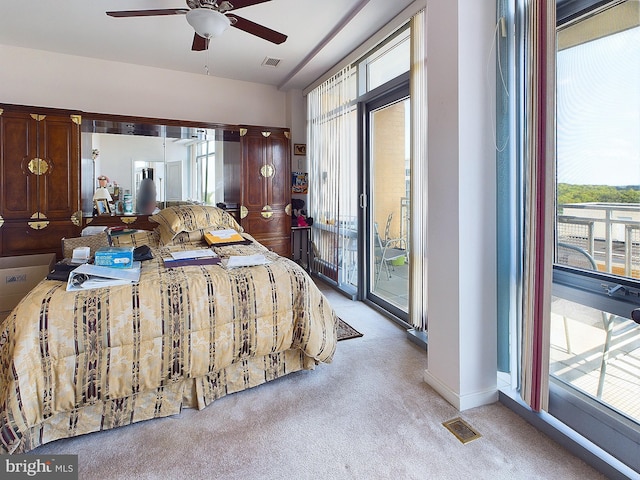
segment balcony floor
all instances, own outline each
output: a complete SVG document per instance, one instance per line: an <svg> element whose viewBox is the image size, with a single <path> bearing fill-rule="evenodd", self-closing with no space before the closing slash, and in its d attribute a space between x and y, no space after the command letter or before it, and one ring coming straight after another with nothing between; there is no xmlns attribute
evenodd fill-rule
<svg viewBox="0 0 640 480"><path fill-rule="evenodd" d="M601 369L606 333L604 329L601 312L560 299L555 299L552 305L551 332L550 372L557 378L596 399ZM640 421L640 352L640 325L618 336L612 337L602 392L601 401L617 411L631 418L636 422ZM570 350L569 352L564 327L565 317L569 334Z"/></svg>
<svg viewBox="0 0 640 480"><path fill-rule="evenodd" d="M390 275L388 278L384 269L373 289L373 293L406 312L408 311L409 283L409 267L407 263L403 265L389 266Z"/></svg>

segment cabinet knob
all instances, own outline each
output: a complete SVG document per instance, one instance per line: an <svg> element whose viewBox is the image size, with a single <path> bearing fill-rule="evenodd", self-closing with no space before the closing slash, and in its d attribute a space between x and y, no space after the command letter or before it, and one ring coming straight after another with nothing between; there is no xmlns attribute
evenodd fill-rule
<svg viewBox="0 0 640 480"><path fill-rule="evenodd" d="M262 208L261 215L262 217L266 219L268 219L272 217L273 215L272 207L270 205L266 205Z"/></svg>
<svg viewBox="0 0 640 480"><path fill-rule="evenodd" d="M46 160L38 158L34 158L28 162L27 168L30 172L35 175L44 175L49 169L49 165Z"/></svg>
<svg viewBox="0 0 640 480"><path fill-rule="evenodd" d="M77 210L70 218L71 222L76 226L81 226L82 224L82 220L83 216L81 210Z"/></svg>
<svg viewBox="0 0 640 480"><path fill-rule="evenodd" d="M269 178L275 175L275 169L273 165L269 164L266 165L263 165L260 169L260 171L261 175L265 178Z"/></svg>
<svg viewBox="0 0 640 480"><path fill-rule="evenodd" d="M41 230L45 228L49 225L49 221L48 221L46 216L40 212L35 212L31 217L32 221L28 222L29 227L34 230Z"/></svg>

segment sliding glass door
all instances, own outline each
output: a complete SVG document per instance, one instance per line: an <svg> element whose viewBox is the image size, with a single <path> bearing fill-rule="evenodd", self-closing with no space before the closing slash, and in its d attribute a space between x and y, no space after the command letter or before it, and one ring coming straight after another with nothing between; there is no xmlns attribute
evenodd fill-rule
<svg viewBox="0 0 640 480"><path fill-rule="evenodd" d="M369 200L366 218L367 243L366 286L368 299L382 306L401 319L407 321L409 298L409 286L410 174L410 107L408 86L403 87L366 104L365 128L367 151L365 162L366 179L365 184L366 196Z"/></svg>
<svg viewBox="0 0 640 480"><path fill-rule="evenodd" d="M410 281L410 247L423 253L422 236L417 243L410 241L412 227L417 228L411 221L411 132L410 81L418 91L422 83L415 78L425 75L419 68L411 78L411 29L407 23L352 65L346 68L309 93L308 114L309 129L308 150L314 168L310 174L309 207L313 217L314 272L353 298L374 303L401 323L409 327ZM416 317L423 320L423 297L418 294L419 300ZM415 157L425 165L424 148L419 148ZM415 23L425 22L423 12ZM425 328L420 321L415 327ZM414 52L416 58L424 57Z"/></svg>

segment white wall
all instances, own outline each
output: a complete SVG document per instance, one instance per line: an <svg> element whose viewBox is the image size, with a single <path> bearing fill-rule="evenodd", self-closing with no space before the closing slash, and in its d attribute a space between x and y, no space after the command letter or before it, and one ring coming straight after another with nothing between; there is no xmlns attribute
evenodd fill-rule
<svg viewBox="0 0 640 480"><path fill-rule="evenodd" d="M301 90L290 90L287 94L287 102L288 106L287 110L289 117L288 121L291 126L291 141L292 149L294 144L307 144L307 99ZM308 155L296 155L292 150L291 157L291 172L309 172ZM308 198L308 194L292 194L292 198L296 198L305 201L304 211L308 214L309 209Z"/></svg>
<svg viewBox="0 0 640 480"><path fill-rule="evenodd" d="M493 88L493 63L489 63L489 77L487 82L487 63L494 29L495 3L472 0L427 0L428 116L428 297L429 301L428 324L428 369L425 373L425 380L453 405L462 410L497 400L496 279L496 207L495 152L493 146L490 111L495 108L490 93Z"/></svg>
<svg viewBox="0 0 640 480"><path fill-rule="evenodd" d="M220 123L260 125L276 127L287 127L286 94L271 86L255 83L235 81L204 75L191 74L174 71L15 47L0 45L0 103L28 105L78 110L87 112Z"/></svg>

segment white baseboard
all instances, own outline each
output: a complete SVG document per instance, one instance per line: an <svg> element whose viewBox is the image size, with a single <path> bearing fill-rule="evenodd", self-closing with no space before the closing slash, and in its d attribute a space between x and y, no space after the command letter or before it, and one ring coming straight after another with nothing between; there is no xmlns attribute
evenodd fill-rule
<svg viewBox="0 0 640 480"><path fill-rule="evenodd" d="M461 412L462 411L480 406L495 403L498 399L498 391L497 386L491 389L462 396L452 390L437 378L430 374L429 370L425 370L424 378L425 382L433 388L439 394Z"/></svg>

